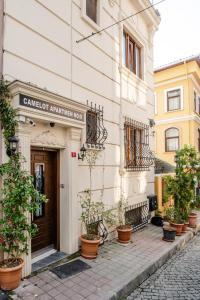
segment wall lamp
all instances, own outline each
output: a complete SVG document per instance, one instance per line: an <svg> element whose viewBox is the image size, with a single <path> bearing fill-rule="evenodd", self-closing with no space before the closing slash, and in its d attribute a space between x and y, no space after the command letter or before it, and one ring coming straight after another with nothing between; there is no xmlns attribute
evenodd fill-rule
<svg viewBox="0 0 200 300"><path fill-rule="evenodd" d="M86 155L86 149L83 143L83 146L81 148L79 153L78 154L78 159L80 160L81 159L83 161Z"/></svg>
<svg viewBox="0 0 200 300"><path fill-rule="evenodd" d="M7 150L7 154L9 157L15 154L17 150L18 146L19 139L15 136L14 136L12 138L11 136L8 140L9 142L9 149Z"/></svg>

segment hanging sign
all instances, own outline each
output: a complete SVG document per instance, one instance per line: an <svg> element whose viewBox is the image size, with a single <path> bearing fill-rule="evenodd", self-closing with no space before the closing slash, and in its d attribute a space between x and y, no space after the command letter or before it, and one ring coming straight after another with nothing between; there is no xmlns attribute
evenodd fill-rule
<svg viewBox="0 0 200 300"><path fill-rule="evenodd" d="M28 107L37 110L47 112L52 114L61 116L67 118L74 119L80 121L84 121L84 113L68 108L54 104L38 99L28 96L21 94L20 95L19 104L22 106Z"/></svg>

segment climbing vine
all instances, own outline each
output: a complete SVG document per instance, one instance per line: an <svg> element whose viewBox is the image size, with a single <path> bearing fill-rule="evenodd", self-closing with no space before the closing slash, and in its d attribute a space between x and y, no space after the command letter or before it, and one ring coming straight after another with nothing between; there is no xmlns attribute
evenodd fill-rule
<svg viewBox="0 0 200 300"><path fill-rule="evenodd" d="M38 208L39 203L47 200L45 196L40 194L34 187L34 179L28 172L23 169L22 164L25 160L19 151L9 156L8 162L0 165L0 175L3 180L3 185L1 189L0 201L2 216L0 223L0 249L1 249L8 254L8 259L0 263L0 267L15 266L17 262L19 262L18 258L24 253L28 254L30 237L32 237L37 231L37 226L33 223L30 222L29 214L26 212L33 214ZM15 134L18 122L17 121L17 115L16 111L12 106L8 83L2 80L0 82L0 120L5 143L8 154L10 149L9 142L9 138L13 137Z"/></svg>
<svg viewBox="0 0 200 300"><path fill-rule="evenodd" d="M16 110L13 108L10 102L11 97L10 96L9 88L8 87L8 83L2 80L0 82L0 119L4 137L5 143L7 150L9 149L9 144L8 139L13 136L15 135L15 131L17 124L16 116L17 116Z"/></svg>

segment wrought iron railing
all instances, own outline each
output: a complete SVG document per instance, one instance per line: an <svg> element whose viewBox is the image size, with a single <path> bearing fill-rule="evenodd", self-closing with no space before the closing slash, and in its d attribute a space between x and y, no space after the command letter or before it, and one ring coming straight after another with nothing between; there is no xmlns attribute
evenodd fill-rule
<svg viewBox="0 0 200 300"><path fill-rule="evenodd" d="M105 149L104 144L107 138L108 134L107 130L104 126L103 118L104 110L103 112L103 107L95 105L91 102L90 107L86 114L86 143L88 148L90 148Z"/></svg>
<svg viewBox="0 0 200 300"><path fill-rule="evenodd" d="M149 144L149 126L140 122L128 118L125 119L124 129L125 151L125 168L132 171L139 171L148 170L151 165L153 165L154 161L154 157L153 153L150 149Z"/></svg>
<svg viewBox="0 0 200 300"><path fill-rule="evenodd" d="M128 206L125 210L125 217L126 223L132 225L134 231L135 231L145 226L148 222L149 216L148 205L148 201L143 201L143 202Z"/></svg>
<svg viewBox="0 0 200 300"><path fill-rule="evenodd" d="M90 233L92 233L98 235L100 238L100 244L103 244L106 239L107 239L108 235L108 231L105 225L104 224L102 216L97 216L91 220L86 225L86 227L90 229Z"/></svg>

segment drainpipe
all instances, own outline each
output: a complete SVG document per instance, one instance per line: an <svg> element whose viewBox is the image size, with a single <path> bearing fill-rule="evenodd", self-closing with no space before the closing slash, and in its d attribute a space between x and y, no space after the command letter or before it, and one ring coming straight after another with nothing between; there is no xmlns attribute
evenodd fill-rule
<svg viewBox="0 0 200 300"><path fill-rule="evenodd" d="M122 41L123 27L123 23L119 23L118 27L119 29L119 63L120 83L120 102L119 121L119 125L120 145L120 168L119 172L120 176L120 195L122 195L124 191L123 185L124 167L124 124L123 120L122 101ZM121 15L121 6L122 0L120 0L119 3L119 9L118 20L120 20L122 16Z"/></svg>

